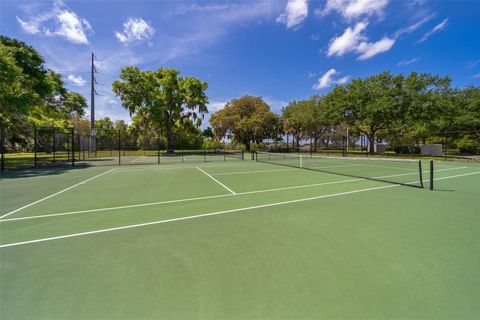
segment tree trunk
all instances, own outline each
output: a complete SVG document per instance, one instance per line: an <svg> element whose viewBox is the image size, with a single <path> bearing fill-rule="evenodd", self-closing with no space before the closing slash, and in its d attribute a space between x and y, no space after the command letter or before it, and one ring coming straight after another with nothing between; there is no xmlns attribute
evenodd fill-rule
<svg viewBox="0 0 480 320"><path fill-rule="evenodd" d="M375 152L374 146L375 142L375 136L374 134L371 134L367 135L367 137L369 141L369 152L370 154L374 154Z"/></svg>
<svg viewBox="0 0 480 320"><path fill-rule="evenodd" d="M167 129L167 153L174 153L174 144L173 146L174 140L174 136L172 131L170 130L172 129Z"/></svg>
<svg viewBox="0 0 480 320"><path fill-rule="evenodd" d="M246 151L248 152L252 151L251 150L250 140L245 140L244 143L246 147Z"/></svg>

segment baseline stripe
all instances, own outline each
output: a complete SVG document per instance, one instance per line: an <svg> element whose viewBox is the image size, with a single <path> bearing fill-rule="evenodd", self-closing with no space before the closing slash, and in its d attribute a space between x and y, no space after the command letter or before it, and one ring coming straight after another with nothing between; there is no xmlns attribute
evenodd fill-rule
<svg viewBox="0 0 480 320"><path fill-rule="evenodd" d="M359 193L390 188L398 187L401 185L388 185L377 187L369 188L337 193L318 196L300 199L280 202L254 206L234 209L220 211L183 217L137 224L91 231L60 236L39 239L0 245L0 248L4 248L22 245L49 241L82 236L109 232L135 228L166 223L194 219L230 213L240 212L257 209L290 204L315 200ZM459 175L443 177L435 179L433 180L442 180L478 174L480 174L480 172L472 172L474 173L459 174Z"/></svg>

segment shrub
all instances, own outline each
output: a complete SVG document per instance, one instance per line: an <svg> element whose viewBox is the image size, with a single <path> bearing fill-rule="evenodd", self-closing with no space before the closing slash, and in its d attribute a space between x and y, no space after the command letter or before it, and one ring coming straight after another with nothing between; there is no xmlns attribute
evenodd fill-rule
<svg viewBox="0 0 480 320"><path fill-rule="evenodd" d="M476 138L471 136L472 135L466 135L456 142L456 143L460 153L465 154L475 154L477 150L480 146L480 142Z"/></svg>
<svg viewBox="0 0 480 320"><path fill-rule="evenodd" d="M395 153L400 154L419 154L420 152L420 147L412 145L401 145L399 146L395 146L393 149Z"/></svg>

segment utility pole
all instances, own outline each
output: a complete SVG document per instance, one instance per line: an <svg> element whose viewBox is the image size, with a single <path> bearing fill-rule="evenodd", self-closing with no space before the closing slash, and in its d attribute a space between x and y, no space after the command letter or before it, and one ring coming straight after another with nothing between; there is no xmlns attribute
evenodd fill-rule
<svg viewBox="0 0 480 320"><path fill-rule="evenodd" d="M90 120L90 129L89 146L90 152L95 153L96 149L96 142L95 135L96 137L95 126L95 95L97 94L95 89L95 85L96 81L95 76L96 71L95 64L95 57L93 52L92 51L91 58L91 87Z"/></svg>

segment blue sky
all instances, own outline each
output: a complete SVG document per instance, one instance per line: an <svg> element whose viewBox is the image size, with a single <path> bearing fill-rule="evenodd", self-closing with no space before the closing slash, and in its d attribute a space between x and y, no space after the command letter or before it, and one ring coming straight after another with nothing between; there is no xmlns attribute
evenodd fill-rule
<svg viewBox="0 0 480 320"><path fill-rule="evenodd" d="M454 86L480 85L480 1L441 1L343 0L309 1L304 0L240 1L36 1L3 0L0 5L0 22L1 34L22 40L36 48L45 58L47 66L62 73L69 88L83 94L89 102L89 81L90 53L94 52L97 59L97 116L129 120L129 116L109 88L123 66L134 65L144 69L155 69L159 67L173 67L179 69L182 75L195 76L209 83L210 112L218 110L228 101L246 94L262 96L276 113L291 100L306 98L314 94L325 94L339 83L348 83L352 78L369 76L386 70L396 73L425 72L451 76Z"/></svg>

